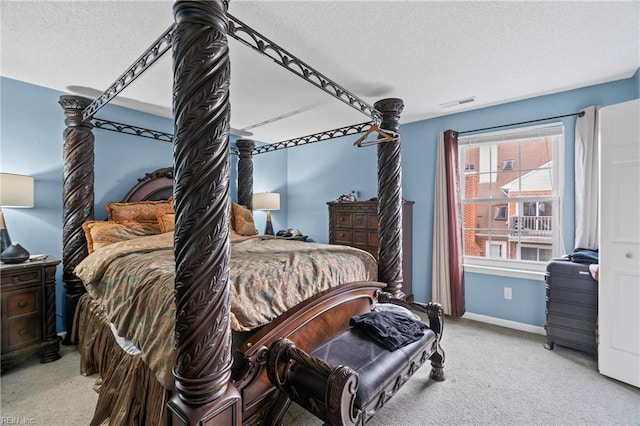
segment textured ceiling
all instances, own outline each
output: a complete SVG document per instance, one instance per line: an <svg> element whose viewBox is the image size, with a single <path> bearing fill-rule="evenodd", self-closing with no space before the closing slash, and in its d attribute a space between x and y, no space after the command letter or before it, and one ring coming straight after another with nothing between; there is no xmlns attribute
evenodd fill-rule
<svg viewBox="0 0 640 426"><path fill-rule="evenodd" d="M534 2L322 1L253 1L231 0L228 12L371 104L384 97L399 97L405 101L402 123L630 77L640 66L640 1ZM1 75L66 92L75 86L104 90L173 23L172 1L1 1ZM232 73L231 87L232 127L252 131L256 140L277 141L362 122L369 119L267 59L230 38ZM139 107L160 115L171 115L171 59L169 53L120 95L136 101ZM475 96L473 103L446 109L439 104Z"/></svg>

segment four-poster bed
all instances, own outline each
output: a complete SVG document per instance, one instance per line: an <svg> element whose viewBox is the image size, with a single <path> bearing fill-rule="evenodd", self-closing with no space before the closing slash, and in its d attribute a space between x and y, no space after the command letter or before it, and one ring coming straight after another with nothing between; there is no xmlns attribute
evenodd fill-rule
<svg viewBox="0 0 640 426"><path fill-rule="evenodd" d="M60 102L65 111L64 154L64 184L63 277L67 291L67 312L75 313L84 373L100 372L100 397L93 422L153 424L166 420L173 424L247 424L268 423L275 418L269 410L279 391L270 381L264 368L270 347L278 338L287 338L302 350L310 351L347 329L350 317L370 311L382 289L397 298L402 298L401 194L399 120L403 105L400 99L385 99L370 106L229 15L226 1L179 1L174 4L175 24L96 101L74 96L62 96ZM231 330L230 256L231 252L229 173L229 61L227 34L239 39L328 93L373 118L373 124L394 137L378 145L379 257L375 278L343 282L302 301L256 331L241 338ZM173 167L156 171L146 176L126 196L124 202L172 198L176 224L171 245L175 264L175 363L173 367L173 390L161 386L140 356L126 354L116 343L108 325L111 320L100 300L84 295L86 284L75 273L88 254L82 224L94 220L93 121L96 111L104 105L168 49L167 44L173 47L175 135ZM362 132L368 128L361 124L274 144L271 148L256 148L253 141L238 140L238 203L251 208L253 180L252 154ZM442 379L444 355L439 345L441 312L433 306L428 312L436 335L430 342L427 356L431 361L435 378Z"/></svg>

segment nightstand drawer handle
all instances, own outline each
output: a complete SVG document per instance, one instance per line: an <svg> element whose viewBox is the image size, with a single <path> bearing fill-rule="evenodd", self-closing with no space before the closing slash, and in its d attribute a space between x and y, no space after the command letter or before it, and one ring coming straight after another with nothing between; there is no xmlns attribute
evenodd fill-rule
<svg viewBox="0 0 640 426"><path fill-rule="evenodd" d="M29 332L25 329L21 329L19 332L19 335L23 336L27 334Z"/></svg>
<svg viewBox="0 0 640 426"><path fill-rule="evenodd" d="M18 303L18 307L21 308L26 308L24 307L28 306L28 302L24 300L22 300Z"/></svg>
<svg viewBox="0 0 640 426"><path fill-rule="evenodd" d="M340 237L344 237L345 236L344 232L341 232L340 235Z"/></svg>

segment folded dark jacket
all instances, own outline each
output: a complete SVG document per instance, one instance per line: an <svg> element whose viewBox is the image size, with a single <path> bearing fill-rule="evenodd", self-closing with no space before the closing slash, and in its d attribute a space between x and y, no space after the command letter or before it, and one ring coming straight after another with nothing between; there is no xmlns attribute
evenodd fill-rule
<svg viewBox="0 0 640 426"><path fill-rule="evenodd" d="M599 254L597 250L593 250L580 248L576 248L573 253L567 256L570 260L576 263L587 264L594 264L599 262Z"/></svg>
<svg viewBox="0 0 640 426"><path fill-rule="evenodd" d="M424 335L424 331L427 327L424 323L415 320L397 312L383 311L373 311L368 313L355 316L350 319L350 325L360 329L370 338L380 344L387 349L391 351L418 340Z"/></svg>

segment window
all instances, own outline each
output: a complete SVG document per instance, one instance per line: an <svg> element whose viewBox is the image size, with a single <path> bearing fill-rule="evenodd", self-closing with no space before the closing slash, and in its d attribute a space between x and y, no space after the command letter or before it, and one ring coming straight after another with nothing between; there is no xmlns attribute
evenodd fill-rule
<svg viewBox="0 0 640 426"><path fill-rule="evenodd" d="M490 182L495 182L497 169L497 146L493 145L485 145L479 147L479 178L481 183Z"/></svg>
<svg viewBox="0 0 640 426"><path fill-rule="evenodd" d="M488 257L493 258L504 258L506 253L506 243L497 242L493 242L487 241L486 243L487 247L487 251Z"/></svg>
<svg viewBox="0 0 640 426"><path fill-rule="evenodd" d="M495 208L495 214L494 219L497 220L507 220L507 206L498 206L496 207Z"/></svg>
<svg viewBox="0 0 640 426"><path fill-rule="evenodd" d="M521 250L520 258L523 260L543 262L548 262L552 257L552 252L550 249L543 247L539 247L521 246L520 250Z"/></svg>
<svg viewBox="0 0 640 426"><path fill-rule="evenodd" d="M503 170L512 170L513 168L514 160L512 159L505 159L507 160L503 160Z"/></svg>
<svg viewBox="0 0 640 426"><path fill-rule="evenodd" d="M561 160L564 144L563 125L551 124L463 137L459 137L459 156L461 175L460 185L463 214L463 243L465 268L476 265L485 268L504 268L527 271L543 271L547 261L562 250L559 243L560 230L559 215L553 215L557 208L561 174L556 165Z"/></svg>

